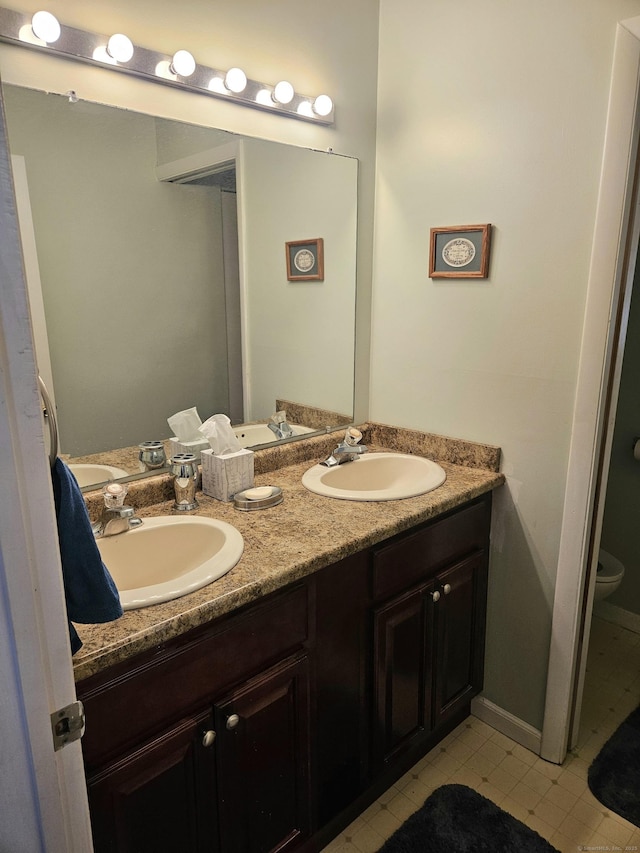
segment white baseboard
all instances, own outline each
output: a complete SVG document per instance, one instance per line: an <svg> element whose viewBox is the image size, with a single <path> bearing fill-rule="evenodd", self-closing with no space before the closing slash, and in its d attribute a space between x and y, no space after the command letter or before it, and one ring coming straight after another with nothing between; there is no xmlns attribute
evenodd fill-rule
<svg viewBox="0 0 640 853"><path fill-rule="evenodd" d="M594 603L593 614L608 622L618 625L636 633L640 633L640 615L633 613L615 605L610 604L606 601L599 601Z"/></svg>
<svg viewBox="0 0 640 853"><path fill-rule="evenodd" d="M471 713L479 719L536 754L540 756L542 733L529 724L511 714L482 696L478 696L471 700Z"/></svg>

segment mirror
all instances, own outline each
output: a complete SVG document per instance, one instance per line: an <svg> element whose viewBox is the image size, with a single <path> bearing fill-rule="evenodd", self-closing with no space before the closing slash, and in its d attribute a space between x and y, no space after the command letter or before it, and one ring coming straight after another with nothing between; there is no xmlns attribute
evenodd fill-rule
<svg viewBox="0 0 640 853"><path fill-rule="evenodd" d="M35 257L25 258L30 289L39 277L45 321L45 344L37 344L39 369L50 355L51 377L63 453L84 460L121 464L106 457L112 451L171 436L167 417L195 405L202 420L219 411L229 415L233 424L266 423L280 405L287 407L287 419L312 430L349 423L353 418L357 160L224 132L5 84L3 90L22 231L32 221ZM324 242L324 280L287 280L286 242L318 238ZM22 235L27 257L30 245Z"/></svg>

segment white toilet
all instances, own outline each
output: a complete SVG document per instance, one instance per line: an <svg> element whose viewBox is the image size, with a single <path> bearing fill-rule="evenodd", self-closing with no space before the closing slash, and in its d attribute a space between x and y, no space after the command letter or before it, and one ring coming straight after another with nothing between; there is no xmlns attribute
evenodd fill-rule
<svg viewBox="0 0 640 853"><path fill-rule="evenodd" d="M595 601L601 600L607 597L618 588L623 578L625 571L625 567L620 561L604 550L600 548L599 555L594 598Z"/></svg>

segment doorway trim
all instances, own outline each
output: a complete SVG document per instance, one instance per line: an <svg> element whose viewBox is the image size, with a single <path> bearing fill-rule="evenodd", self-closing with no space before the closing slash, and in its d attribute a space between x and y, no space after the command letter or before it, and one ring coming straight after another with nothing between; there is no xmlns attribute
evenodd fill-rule
<svg viewBox="0 0 640 853"><path fill-rule="evenodd" d="M59 751L54 750L50 714L76 700L48 454L45 449L44 430L13 181L0 90L0 253L3 273L0 288L0 495L0 615L1 663L0 734L3 746L3 773L0 782L0 796L8 811L0 825L0 846L3 850L64 851L83 853L93 850L80 740Z"/></svg>
<svg viewBox="0 0 640 853"><path fill-rule="evenodd" d="M228 369L230 416L233 422L244 421L252 406L252 391L249 346L249 326L247 284L245 273L244 253L246 245L242 193L244 166L244 147L241 139L156 166L156 177L159 181L177 183L188 183L194 179L220 173L231 168L235 169L237 190L235 203L231 204L228 199L222 205L222 227L225 262L224 276L225 302L227 306ZM235 343L235 332L239 329L240 343ZM228 227L233 219L236 227L232 230ZM240 292L231 293L234 288Z"/></svg>
<svg viewBox="0 0 640 853"><path fill-rule="evenodd" d="M640 16L619 23L616 32L611 85L602 165L571 437L552 624L545 709L541 746L541 757L560 764L566 755L572 724L578 720L593 598L594 575L589 570L599 546L601 514L598 510L598 489L608 470L610 446L609 427L611 402L617 395L614 372L619 331L619 306L626 283L625 271L629 264L629 240L632 228L632 200L638 148L638 85L640 78Z"/></svg>

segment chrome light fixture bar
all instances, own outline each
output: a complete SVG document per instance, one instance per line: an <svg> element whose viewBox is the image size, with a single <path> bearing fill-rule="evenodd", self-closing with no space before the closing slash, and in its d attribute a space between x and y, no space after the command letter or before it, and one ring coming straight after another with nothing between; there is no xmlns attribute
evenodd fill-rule
<svg viewBox="0 0 640 853"><path fill-rule="evenodd" d="M328 126L334 125L334 104L327 95L305 96L294 92L289 101L282 97L283 89L288 99L291 90L279 83L273 86L248 79L240 69L218 70L185 60L193 59L187 50L178 50L172 57L133 44L121 33L105 36L60 24L58 30L53 26L48 30L40 27L43 16L46 24L58 23L49 13L35 13L41 17L35 21L29 15L0 7L0 41L108 68L188 91L214 97L272 113Z"/></svg>

